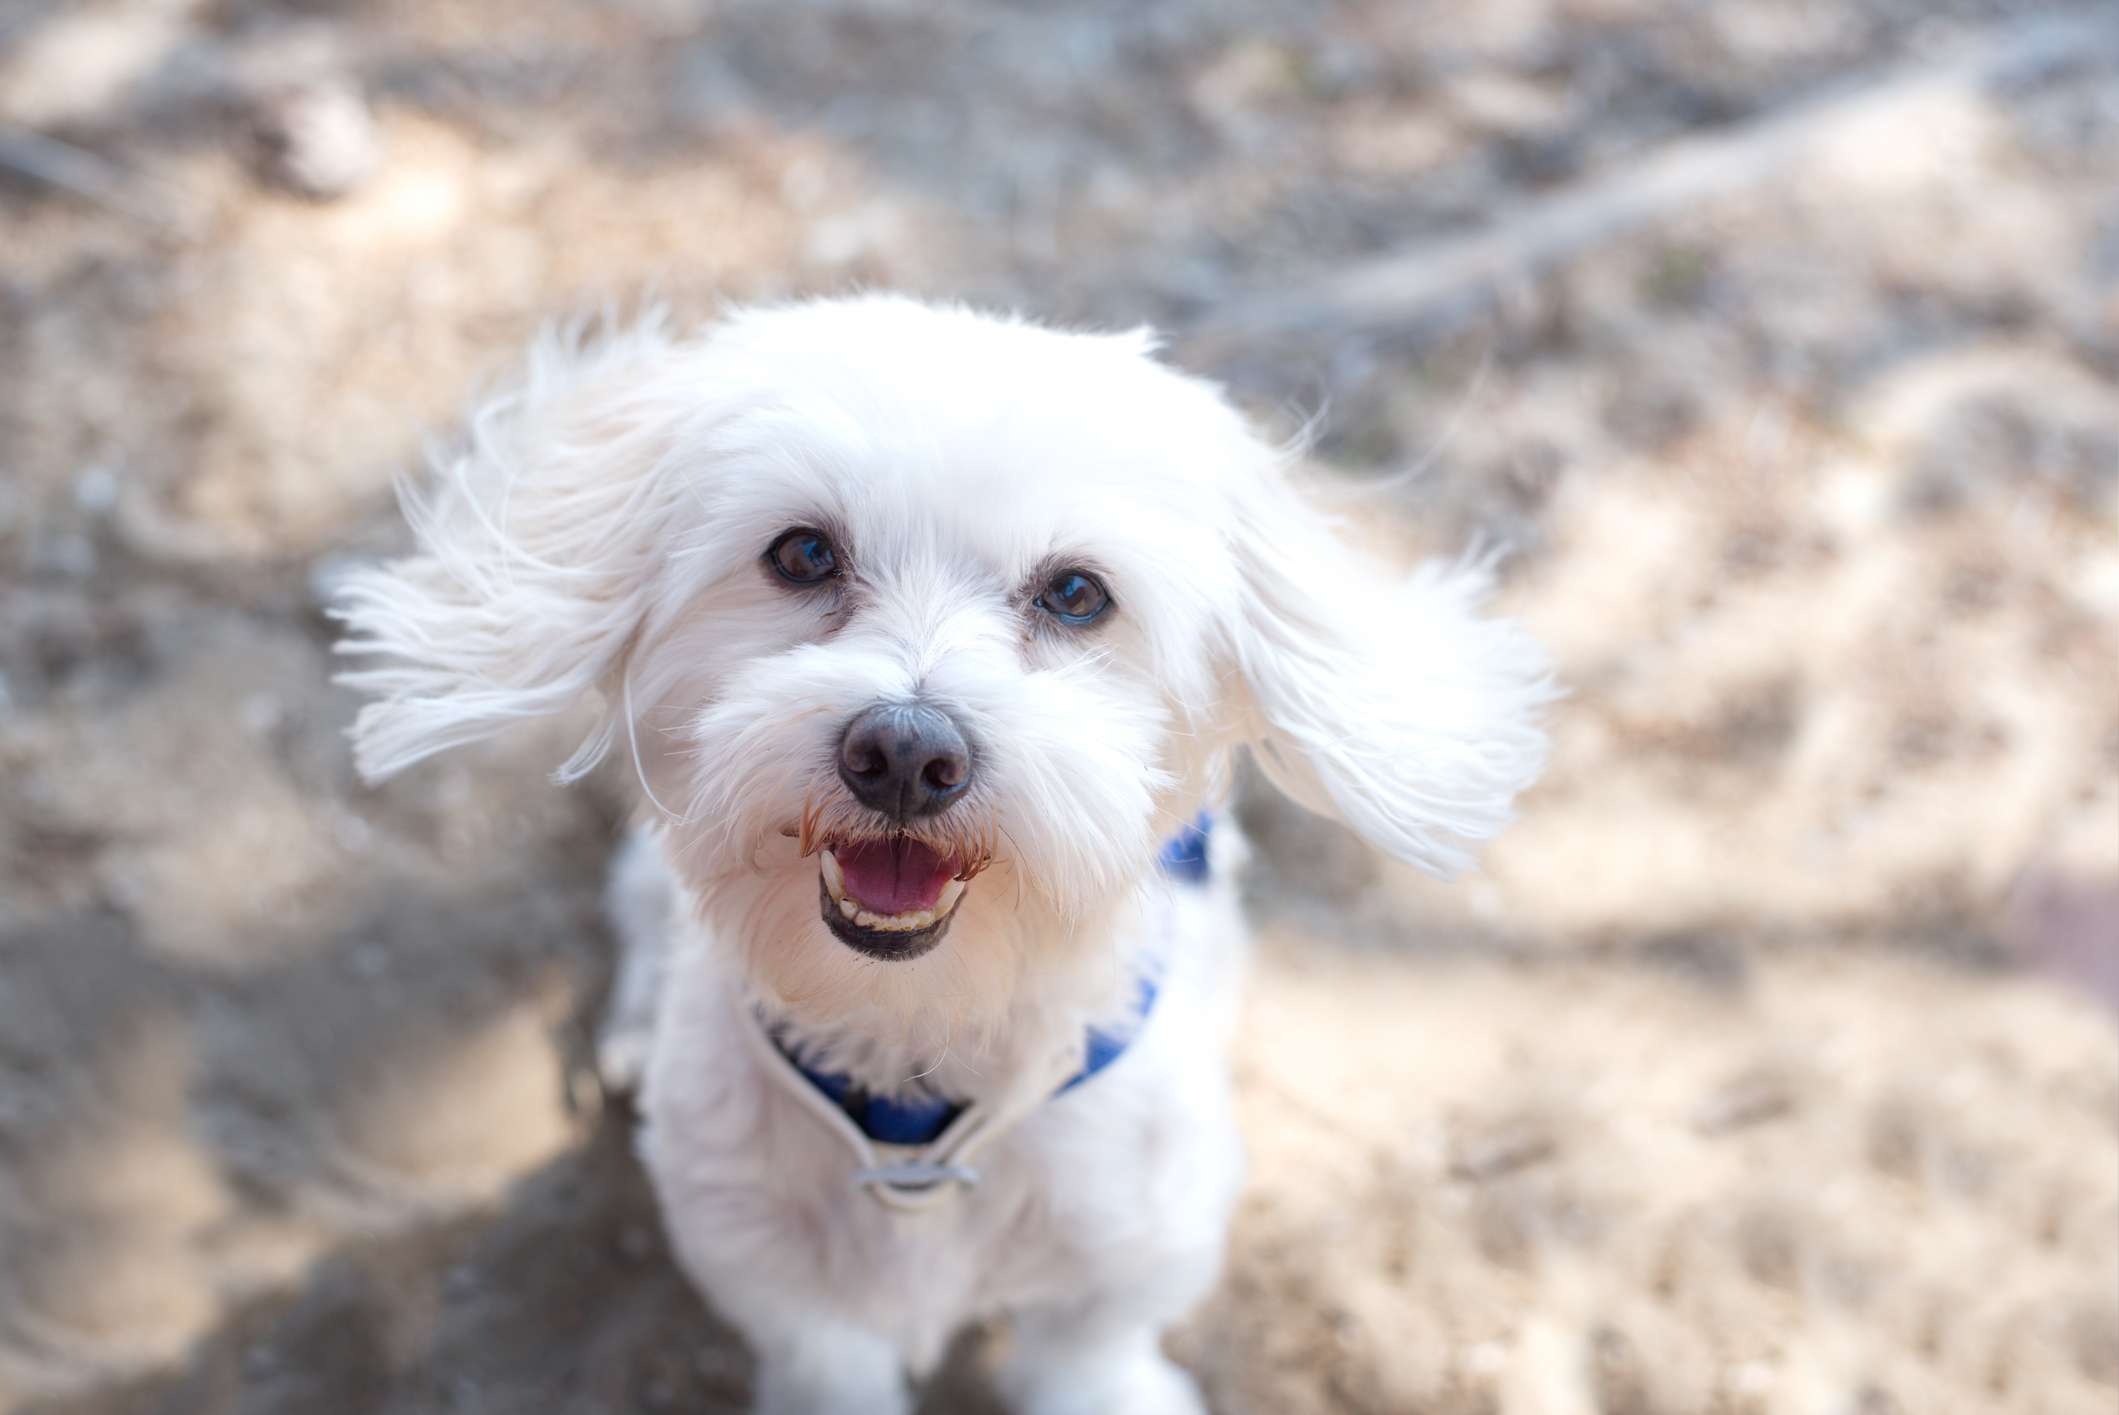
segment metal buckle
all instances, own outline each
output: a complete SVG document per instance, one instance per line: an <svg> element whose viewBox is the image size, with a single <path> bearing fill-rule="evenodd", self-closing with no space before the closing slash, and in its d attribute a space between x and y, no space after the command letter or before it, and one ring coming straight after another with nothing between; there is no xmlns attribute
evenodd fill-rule
<svg viewBox="0 0 2119 1415"><path fill-rule="evenodd" d="M858 1187L880 1184L894 1189L925 1193L945 1182L953 1180L967 1187L975 1187L980 1181L979 1171L969 1166L924 1160L912 1160L858 1169L851 1176Z"/></svg>

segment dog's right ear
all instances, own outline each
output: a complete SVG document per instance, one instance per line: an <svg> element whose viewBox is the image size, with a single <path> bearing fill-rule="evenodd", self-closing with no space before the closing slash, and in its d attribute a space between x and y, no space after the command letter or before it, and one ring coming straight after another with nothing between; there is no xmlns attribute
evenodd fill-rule
<svg viewBox="0 0 2119 1415"><path fill-rule="evenodd" d="M620 729L626 656L652 607L665 531L682 498L668 455L680 402L662 392L676 339L651 316L621 332L589 340L579 330L550 333L534 347L518 380L474 409L462 448L434 456L430 485L399 484L400 502L418 540L415 555L350 574L335 593L332 614L347 627L336 651L373 662L341 675L340 681L374 697L359 713L350 734L362 778L375 782L442 750L489 737L511 723L558 713L602 689L604 720L558 774L570 780L600 761Z"/></svg>

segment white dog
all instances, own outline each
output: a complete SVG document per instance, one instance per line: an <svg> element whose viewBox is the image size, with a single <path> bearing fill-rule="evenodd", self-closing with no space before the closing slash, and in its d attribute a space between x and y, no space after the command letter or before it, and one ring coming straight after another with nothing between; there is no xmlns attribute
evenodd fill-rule
<svg viewBox="0 0 2119 1415"><path fill-rule="evenodd" d="M1235 748L1249 746L1278 786L1398 857L1446 873L1500 826L1542 759L1543 658L1519 629L1475 614L1487 578L1478 566L1394 575L1349 550L1291 488L1284 455L1262 444L1212 388L1154 361L1150 337L1058 332L1018 321L878 296L753 310L686 338L654 321L600 341L554 339L535 350L520 386L483 406L432 491L405 497L419 553L353 579L341 603L349 653L379 657L348 680L376 696L353 729L360 770L375 779L524 719L600 702L600 723L558 776L575 779L613 750L631 759L654 817L613 869L612 912L627 949L604 1060L618 1074L640 1064L631 1018L653 1012L644 1058L642 1150L679 1260L756 1351L761 1412L902 1413L957 1327L991 1315L1011 1319L997 1375L1013 1408L1036 1415L1155 1415L1203 1408L1158 1339L1214 1282L1242 1166L1223 1051L1243 948L1231 825L1213 820Z"/></svg>

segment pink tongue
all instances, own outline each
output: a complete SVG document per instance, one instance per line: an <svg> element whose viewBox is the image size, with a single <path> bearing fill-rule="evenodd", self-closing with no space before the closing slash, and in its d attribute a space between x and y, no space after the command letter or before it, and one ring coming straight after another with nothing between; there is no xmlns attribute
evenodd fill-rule
<svg viewBox="0 0 2119 1415"><path fill-rule="evenodd" d="M874 914L892 915L933 908L945 884L958 872L957 866L920 842L902 837L884 840L868 840L832 847L847 894Z"/></svg>

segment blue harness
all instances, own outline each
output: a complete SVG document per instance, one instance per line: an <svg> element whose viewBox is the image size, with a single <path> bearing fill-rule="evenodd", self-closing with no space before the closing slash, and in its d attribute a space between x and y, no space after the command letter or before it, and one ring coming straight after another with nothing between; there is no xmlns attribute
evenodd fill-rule
<svg viewBox="0 0 2119 1415"><path fill-rule="evenodd" d="M808 1067L774 1037L773 1045L811 1086L833 1103L873 1142L903 1146L927 1145L942 1135L965 1108L962 1101L917 1095L898 1097L871 1094L844 1074L823 1072ZM1120 1032L1092 1027L1087 1031L1084 1065L1053 1094L1063 1094L1078 1087L1114 1063L1124 1053L1157 1000L1158 989L1154 979L1143 976L1138 985L1132 1026ZM1213 820L1204 811L1161 848L1157 863L1167 876L1185 885L1202 886L1209 880L1207 849Z"/></svg>

